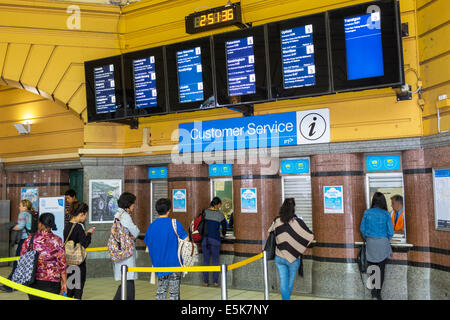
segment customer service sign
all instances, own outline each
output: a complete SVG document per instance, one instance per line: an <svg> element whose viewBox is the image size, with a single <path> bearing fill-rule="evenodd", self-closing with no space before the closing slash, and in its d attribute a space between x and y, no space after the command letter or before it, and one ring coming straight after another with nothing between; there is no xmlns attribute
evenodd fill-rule
<svg viewBox="0 0 450 320"><path fill-rule="evenodd" d="M179 152L183 153L192 152L227 150L289 146L306 144L325 143L330 142L330 122L329 109L318 109L312 110L236 118L193 122L179 124Z"/></svg>

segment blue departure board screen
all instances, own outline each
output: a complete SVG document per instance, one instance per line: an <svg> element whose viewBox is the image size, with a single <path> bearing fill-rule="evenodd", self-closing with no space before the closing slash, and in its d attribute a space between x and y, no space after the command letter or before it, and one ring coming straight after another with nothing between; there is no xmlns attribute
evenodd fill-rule
<svg viewBox="0 0 450 320"><path fill-rule="evenodd" d="M256 91L256 87L255 62L253 44L253 36L243 38L226 42L226 61L228 81L228 96L238 96L250 94L254 94Z"/></svg>
<svg viewBox="0 0 450 320"><path fill-rule="evenodd" d="M113 112L117 109L116 102L115 86L114 73L114 65L112 64L101 66L101 67L94 68L95 97L96 106L96 110L97 114Z"/></svg>
<svg viewBox="0 0 450 320"><path fill-rule="evenodd" d="M283 74L283 85L285 89L313 86L316 84L315 73L316 75L314 56L313 29L313 25L302 26L281 31L282 62Z"/></svg>
<svg viewBox="0 0 450 320"><path fill-rule="evenodd" d="M347 76L348 80L368 78L383 76L384 74L382 36L380 18L380 12L375 12L367 14L344 19L345 33L345 40L347 63Z"/></svg>
<svg viewBox="0 0 450 320"><path fill-rule="evenodd" d="M201 47L195 47L195 48L179 51L177 51L177 61L178 75L179 97L180 103L185 103L199 101L204 101L203 88L201 54Z"/></svg>
<svg viewBox="0 0 450 320"><path fill-rule="evenodd" d="M157 105L156 73L155 70L155 56L151 56L146 58L133 60L133 67L134 83L136 104L136 108L140 109L141 108L156 107Z"/></svg>

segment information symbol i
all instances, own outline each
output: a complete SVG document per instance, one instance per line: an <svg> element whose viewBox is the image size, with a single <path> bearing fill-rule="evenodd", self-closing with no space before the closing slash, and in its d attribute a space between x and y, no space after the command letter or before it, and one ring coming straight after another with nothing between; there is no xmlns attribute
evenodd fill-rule
<svg viewBox="0 0 450 320"><path fill-rule="evenodd" d="M299 128L302 136L306 139L312 141L320 139L324 135L326 131L327 125L325 120L320 114L314 113L310 113L305 116L300 122Z"/></svg>

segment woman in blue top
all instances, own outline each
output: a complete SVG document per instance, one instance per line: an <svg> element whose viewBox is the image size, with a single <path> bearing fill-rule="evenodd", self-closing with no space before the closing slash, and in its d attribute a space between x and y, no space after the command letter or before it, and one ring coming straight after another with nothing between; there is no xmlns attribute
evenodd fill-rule
<svg viewBox="0 0 450 320"><path fill-rule="evenodd" d="M375 286L371 292L373 299L381 300L381 292L384 280L384 276L385 266L392 252L390 241L394 234L392 222L389 212L387 210L387 204L384 194L377 192L373 195L371 208L365 211L362 220L360 228L361 233L366 242L366 255L369 266L373 265L378 266L380 273L380 279L375 281Z"/></svg>

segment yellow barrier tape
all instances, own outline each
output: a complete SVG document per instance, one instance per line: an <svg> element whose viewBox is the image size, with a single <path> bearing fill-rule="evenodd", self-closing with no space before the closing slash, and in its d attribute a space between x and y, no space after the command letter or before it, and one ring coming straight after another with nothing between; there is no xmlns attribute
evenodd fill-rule
<svg viewBox="0 0 450 320"><path fill-rule="evenodd" d="M6 278L0 276L0 283L1 283L7 286L23 292L29 294L37 296L43 298L51 300L79 300L77 299L71 298L56 294L47 292L45 291L39 290L22 285L9 280Z"/></svg>
<svg viewBox="0 0 450 320"><path fill-rule="evenodd" d="M130 272L220 272L222 267L218 266L194 266L192 267L129 267L128 270Z"/></svg>
<svg viewBox="0 0 450 320"><path fill-rule="evenodd" d="M239 262L228 266L227 269L228 270L232 270L243 266L259 259L263 257L263 253L261 253L254 256Z"/></svg>
<svg viewBox="0 0 450 320"><path fill-rule="evenodd" d="M8 262L15 261L20 259L20 257L10 257L8 258L0 258L0 262Z"/></svg>
<svg viewBox="0 0 450 320"><path fill-rule="evenodd" d="M89 252L105 251L109 250L108 249L108 247L98 247L94 248L87 248L86 251Z"/></svg>

